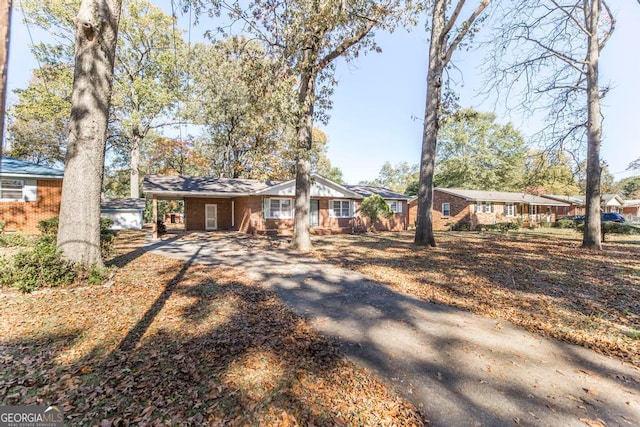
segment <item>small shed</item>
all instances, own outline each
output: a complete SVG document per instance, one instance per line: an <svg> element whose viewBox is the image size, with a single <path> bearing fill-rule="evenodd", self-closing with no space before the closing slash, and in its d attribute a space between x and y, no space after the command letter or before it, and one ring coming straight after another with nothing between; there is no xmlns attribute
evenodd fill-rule
<svg viewBox="0 0 640 427"><path fill-rule="evenodd" d="M135 198L106 198L101 201L101 217L113 220L112 230L138 230L142 229L143 221L143 213L145 208L146 200Z"/></svg>

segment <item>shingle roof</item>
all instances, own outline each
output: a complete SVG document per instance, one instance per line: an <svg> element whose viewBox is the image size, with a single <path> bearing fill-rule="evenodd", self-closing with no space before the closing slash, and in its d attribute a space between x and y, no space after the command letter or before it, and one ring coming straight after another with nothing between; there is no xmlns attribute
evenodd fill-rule
<svg viewBox="0 0 640 427"><path fill-rule="evenodd" d="M146 200L138 198L106 198L101 201L101 209L106 210L144 210L145 208Z"/></svg>
<svg viewBox="0 0 640 427"><path fill-rule="evenodd" d="M544 197L562 201L565 202L577 205L584 205L585 203L585 197L583 196L578 196L556 195L546 195L545 193Z"/></svg>
<svg viewBox="0 0 640 427"><path fill-rule="evenodd" d="M569 204L540 196L523 193L507 192L472 190L441 188L436 188L436 190L464 198L471 201L501 202L512 203L526 203L532 205L559 206L567 206Z"/></svg>
<svg viewBox="0 0 640 427"><path fill-rule="evenodd" d="M380 187L363 185L343 185L348 189L365 198L370 196L374 194L380 195L383 199L392 199L407 200L412 197L399 193L395 192L389 189L384 187Z"/></svg>
<svg viewBox="0 0 640 427"><path fill-rule="evenodd" d="M192 195L237 194L247 194L255 192L276 184L273 182L265 182L249 179L213 178L182 176L146 175L143 181L143 193L188 193Z"/></svg>
<svg viewBox="0 0 640 427"><path fill-rule="evenodd" d="M13 175L36 176L62 178L64 174L63 170L53 168L5 156L2 156L0 163L0 175Z"/></svg>

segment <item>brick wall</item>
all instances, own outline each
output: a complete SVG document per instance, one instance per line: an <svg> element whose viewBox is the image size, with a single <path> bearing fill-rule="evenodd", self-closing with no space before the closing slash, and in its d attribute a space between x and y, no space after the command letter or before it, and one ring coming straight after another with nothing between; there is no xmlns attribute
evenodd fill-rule
<svg viewBox="0 0 640 427"><path fill-rule="evenodd" d="M39 221L48 219L59 215L62 186L62 180L58 179L52 180L37 180L37 200L29 202L0 202L0 220L6 221L5 231L19 231L28 234L34 234L38 233L37 225Z"/></svg>
<svg viewBox="0 0 640 427"><path fill-rule="evenodd" d="M234 210L235 216L235 226L236 230L246 233L252 234L260 232L265 230L265 225L262 213L262 197L257 196L235 197L235 206Z"/></svg>
<svg viewBox="0 0 640 427"><path fill-rule="evenodd" d="M375 229L379 231L401 231L406 230L409 224L409 209L407 201L398 201L402 206L400 213L396 213L390 218L382 218L377 221ZM359 210L360 202L356 202L356 222L359 227L369 228L370 220L360 213Z"/></svg>
<svg viewBox="0 0 640 427"><path fill-rule="evenodd" d="M447 224L453 223L458 225L462 222L472 222L470 206L472 203L463 198L439 191L435 188L434 193L433 222L434 230L447 230L450 228ZM442 214L442 207L443 203L450 203L450 216L445 218Z"/></svg>
<svg viewBox="0 0 640 427"><path fill-rule="evenodd" d="M231 199L215 198L184 198L185 208L185 230L205 230L205 205L209 204L213 204L217 205L217 230L232 230L231 219Z"/></svg>

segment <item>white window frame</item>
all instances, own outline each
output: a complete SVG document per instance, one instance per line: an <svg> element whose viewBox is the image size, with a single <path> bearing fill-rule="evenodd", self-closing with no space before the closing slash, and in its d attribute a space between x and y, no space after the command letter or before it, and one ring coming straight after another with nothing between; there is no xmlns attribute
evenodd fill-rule
<svg viewBox="0 0 640 427"><path fill-rule="evenodd" d="M353 200L348 200L341 199L337 200L331 200L329 206L330 216L334 218L352 218L354 210L353 207ZM348 215L346 216L343 215L344 205L345 203L348 204ZM340 207L338 210L338 214L336 214L335 203L340 203Z"/></svg>
<svg viewBox="0 0 640 427"><path fill-rule="evenodd" d="M9 179L5 178L0 180L0 200L5 201L23 201L24 199L25 181L18 179ZM20 183L21 187L20 192L20 196L16 198L14 197L3 197L4 195L2 188L3 186L3 182L7 182L9 181L16 183ZM19 190L13 189L7 191L13 191L17 192Z"/></svg>
<svg viewBox="0 0 640 427"><path fill-rule="evenodd" d="M504 208L504 215L509 217L513 217L516 216L516 208L514 203L505 203Z"/></svg>
<svg viewBox="0 0 640 427"><path fill-rule="evenodd" d="M478 202L477 205L477 213L493 213L494 209L493 208L493 204L490 202Z"/></svg>
<svg viewBox="0 0 640 427"><path fill-rule="evenodd" d="M442 212L442 216L443 218L447 218L451 217L451 206L449 202L444 202L446 203L442 203L441 212ZM446 210L445 208L446 205Z"/></svg>
<svg viewBox="0 0 640 427"><path fill-rule="evenodd" d="M266 219L293 219L293 199L285 198L267 198L266 201L267 208L265 214ZM272 203L277 201L277 209L274 215L274 211L272 208ZM288 209L283 209L283 205L288 205Z"/></svg>
<svg viewBox="0 0 640 427"><path fill-rule="evenodd" d="M402 213L402 202L399 200L390 200L386 202L393 213Z"/></svg>

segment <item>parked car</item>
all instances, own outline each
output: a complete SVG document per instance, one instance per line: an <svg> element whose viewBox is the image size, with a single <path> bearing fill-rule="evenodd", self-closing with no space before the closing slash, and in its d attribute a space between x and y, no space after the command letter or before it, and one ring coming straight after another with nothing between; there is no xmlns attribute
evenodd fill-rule
<svg viewBox="0 0 640 427"><path fill-rule="evenodd" d="M573 221L576 223L584 223L586 218L585 215L578 215L573 217Z"/></svg>
<svg viewBox="0 0 640 427"><path fill-rule="evenodd" d="M604 222L611 222L622 223L626 222L625 218L620 214L615 212L608 212L610 213L606 213L602 214L601 221Z"/></svg>

